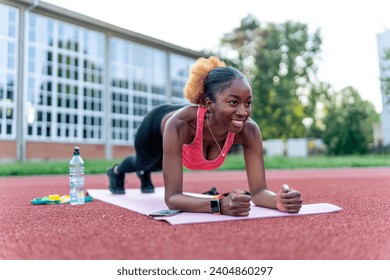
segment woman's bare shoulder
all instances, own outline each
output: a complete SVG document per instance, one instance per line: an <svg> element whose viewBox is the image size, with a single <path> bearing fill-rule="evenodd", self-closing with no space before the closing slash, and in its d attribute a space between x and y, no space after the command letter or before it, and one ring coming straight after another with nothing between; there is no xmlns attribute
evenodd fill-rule
<svg viewBox="0 0 390 280"><path fill-rule="evenodd" d="M192 105L188 105L176 111L170 116L168 116L168 121L176 125L183 124L181 125L191 123L195 120L196 120L198 106Z"/></svg>
<svg viewBox="0 0 390 280"><path fill-rule="evenodd" d="M163 120L162 127L163 125L162 131L164 131L165 127L169 127L170 130L175 130L179 132L190 131L197 128L196 127L197 111L198 106L192 105L188 105L166 116Z"/></svg>
<svg viewBox="0 0 390 280"><path fill-rule="evenodd" d="M174 116L178 118L178 119L187 120L191 120L194 118L196 118L198 107L199 106L193 105L188 105L176 111L174 115L172 117Z"/></svg>
<svg viewBox="0 0 390 280"><path fill-rule="evenodd" d="M261 140L261 135L259 127L255 121L254 122L251 118L249 119L248 119L243 128L241 132L236 135L235 140L236 140L235 143L239 144L243 144L248 141L253 140L258 141L260 137Z"/></svg>

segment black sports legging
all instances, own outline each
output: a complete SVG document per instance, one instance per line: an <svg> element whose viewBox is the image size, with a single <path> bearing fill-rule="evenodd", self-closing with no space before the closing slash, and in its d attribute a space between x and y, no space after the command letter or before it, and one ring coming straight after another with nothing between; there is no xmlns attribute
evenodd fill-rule
<svg viewBox="0 0 390 280"><path fill-rule="evenodd" d="M153 109L146 115L138 129L135 138L134 145L136 153L137 154L126 157L118 166L118 172L123 173L127 173L139 171L151 172L154 171L162 171L163 146L162 143L161 122L165 115L173 111L183 108L186 105L179 105L165 104L156 107Z"/></svg>

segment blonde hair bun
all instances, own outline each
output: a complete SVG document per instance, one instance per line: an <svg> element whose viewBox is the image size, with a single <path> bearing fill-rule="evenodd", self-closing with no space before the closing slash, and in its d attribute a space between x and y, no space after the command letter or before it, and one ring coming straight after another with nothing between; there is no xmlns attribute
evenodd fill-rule
<svg viewBox="0 0 390 280"><path fill-rule="evenodd" d="M224 67L227 65L217 57L212 56L207 59L203 57L199 58L191 68L189 78L184 89L184 95L190 102L194 104L203 105L205 101L205 89L204 85L206 77L210 71L218 67Z"/></svg>

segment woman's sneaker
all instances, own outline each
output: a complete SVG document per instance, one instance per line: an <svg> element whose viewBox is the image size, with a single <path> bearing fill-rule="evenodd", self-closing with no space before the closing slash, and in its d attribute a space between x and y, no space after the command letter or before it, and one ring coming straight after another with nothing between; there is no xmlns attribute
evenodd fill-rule
<svg viewBox="0 0 390 280"><path fill-rule="evenodd" d="M154 193L154 190L155 188L151 180L151 173L149 172L141 171L137 171L137 176L140 178L141 182L141 192L144 193Z"/></svg>
<svg viewBox="0 0 390 280"><path fill-rule="evenodd" d="M125 174L119 173L118 174L114 172L114 170L117 165L117 164L112 167L108 169L107 170L107 174L109 178L109 190L114 194L125 194L124 181Z"/></svg>

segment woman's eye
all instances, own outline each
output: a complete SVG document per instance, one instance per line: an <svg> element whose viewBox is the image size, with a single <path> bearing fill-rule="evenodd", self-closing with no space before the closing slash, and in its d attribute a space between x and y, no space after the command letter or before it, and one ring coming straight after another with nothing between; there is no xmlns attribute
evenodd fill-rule
<svg viewBox="0 0 390 280"><path fill-rule="evenodd" d="M233 100L229 101L228 103L236 105L237 103L237 101Z"/></svg>

